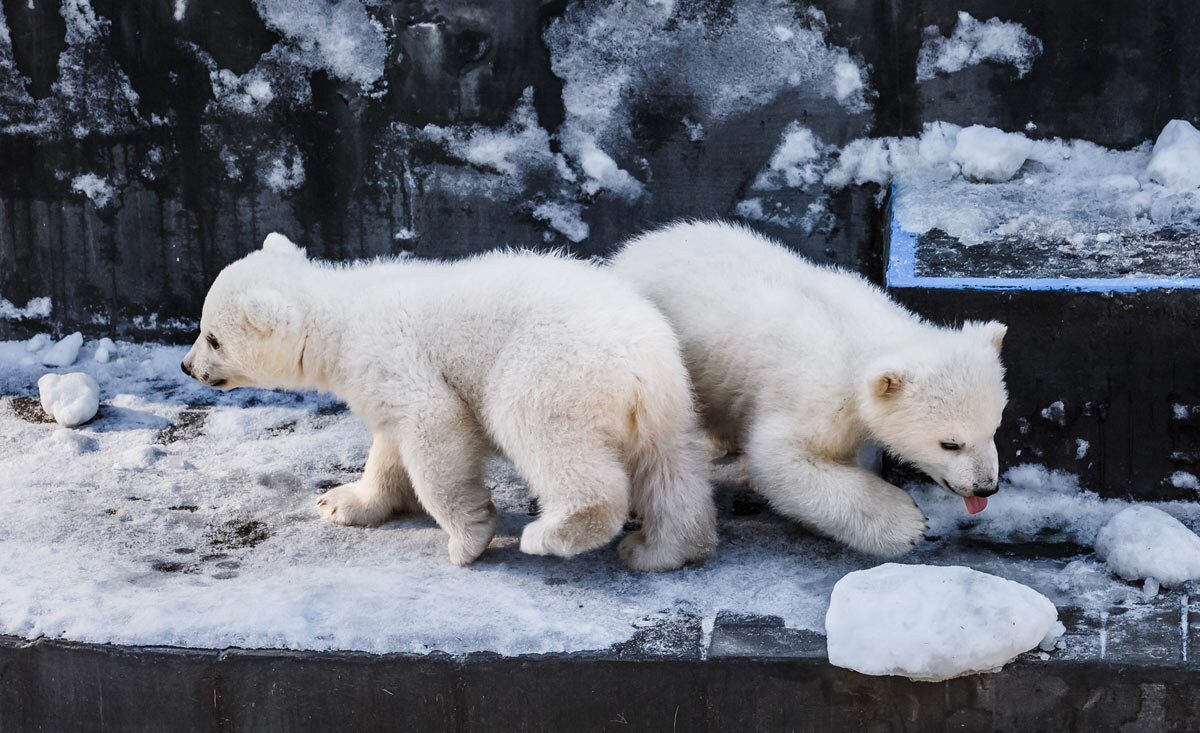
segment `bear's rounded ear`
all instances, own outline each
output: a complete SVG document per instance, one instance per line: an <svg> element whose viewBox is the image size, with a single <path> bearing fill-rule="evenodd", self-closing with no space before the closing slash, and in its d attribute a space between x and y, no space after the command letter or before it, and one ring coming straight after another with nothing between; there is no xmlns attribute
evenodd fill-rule
<svg viewBox="0 0 1200 733"><path fill-rule="evenodd" d="M306 258L306 251L296 245L284 235L277 233L270 233L263 242L262 251L295 256Z"/></svg>
<svg viewBox="0 0 1200 733"><path fill-rule="evenodd" d="M246 293L242 299L242 306L244 317L250 326L264 335L273 333L286 327L290 323L292 306L282 293L272 289L264 288L255 288Z"/></svg>
<svg viewBox="0 0 1200 733"><path fill-rule="evenodd" d="M997 353L1000 353L1003 341L1007 331L1007 325L995 320L986 322L970 322L969 327L978 331L982 334L995 349Z"/></svg>
<svg viewBox="0 0 1200 733"><path fill-rule="evenodd" d="M872 394L880 398L891 398L896 396L902 391L905 381L903 376L898 370L887 370L872 379L871 384Z"/></svg>

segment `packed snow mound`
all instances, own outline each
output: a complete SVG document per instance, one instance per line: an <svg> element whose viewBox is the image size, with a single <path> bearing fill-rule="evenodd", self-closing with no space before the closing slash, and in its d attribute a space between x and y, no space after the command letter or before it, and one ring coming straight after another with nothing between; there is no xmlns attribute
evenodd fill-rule
<svg viewBox="0 0 1200 733"><path fill-rule="evenodd" d="M38 380L38 386L42 408L46 413L54 418L57 423L66 427L74 427L90 421L98 413L100 388L97 382L87 374L77 372L66 374L46 374Z"/></svg>
<svg viewBox="0 0 1200 733"><path fill-rule="evenodd" d="M869 675L898 675L920 680L937 681L970 674L997 670L1022 653L1036 648L1051 649L1064 630L1053 603L1042 594L1022 584L968 568L956 566L904 565L892 563L848 574L835 584L825 622L830 663Z"/></svg>
<svg viewBox="0 0 1200 733"><path fill-rule="evenodd" d="M110 361L117 351L115 343L109 337L104 337L99 340L97 344L96 349L93 355L94 360L99 363L106 363Z"/></svg>
<svg viewBox="0 0 1200 733"><path fill-rule="evenodd" d="M1146 178L1178 192L1190 191L1200 187L1200 132L1188 122L1184 120L1172 120L1164 128L1155 142L1146 171Z"/></svg>
<svg viewBox="0 0 1200 733"><path fill-rule="evenodd" d="M41 354L42 364L50 367L66 367L71 365L75 362L84 339L80 332L75 332L65 337Z"/></svg>
<svg viewBox="0 0 1200 733"><path fill-rule="evenodd" d="M1010 133L981 125L973 125L959 131L951 157L952 161L959 164L962 174L971 180L997 182L1006 181L1012 178L1024 163L1032 151L1033 142L1020 133Z"/></svg>
<svg viewBox="0 0 1200 733"><path fill-rule="evenodd" d="M966 12L959 11L957 26L950 37L942 37L936 24L925 28L923 42L918 55L917 80L922 81L934 78L938 73L951 73L985 62L994 62L1013 65L1021 78L1029 72L1035 59L1043 50L1043 43L1018 23L1002 21L994 17L984 22L979 21Z"/></svg>
<svg viewBox="0 0 1200 733"><path fill-rule="evenodd" d="M1121 511L1100 529L1095 541L1095 553L1117 575L1126 580L1154 579L1162 585L1174 588L1200 578L1200 538L1178 520L1157 508L1138 504Z"/></svg>

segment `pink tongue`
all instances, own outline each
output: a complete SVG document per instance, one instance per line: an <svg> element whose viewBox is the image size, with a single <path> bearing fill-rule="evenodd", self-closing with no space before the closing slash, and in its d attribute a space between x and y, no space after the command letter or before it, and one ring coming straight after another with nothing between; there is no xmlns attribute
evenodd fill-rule
<svg viewBox="0 0 1200 733"><path fill-rule="evenodd" d="M985 497L981 497L973 496L971 497L963 497L968 513L973 515L983 511L987 506L989 500Z"/></svg>

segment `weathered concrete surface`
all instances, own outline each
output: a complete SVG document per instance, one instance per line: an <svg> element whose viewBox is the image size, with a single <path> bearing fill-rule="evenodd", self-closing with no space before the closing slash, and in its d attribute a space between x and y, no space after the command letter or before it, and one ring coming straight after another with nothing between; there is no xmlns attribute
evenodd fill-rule
<svg viewBox="0 0 1200 733"><path fill-rule="evenodd" d="M830 666L819 654L783 657L764 647L764 654L682 659L628 660L612 654L566 657L504 658L482 655L463 659L243 650L210 651L161 648L121 648L43 641L31 643L0 639L0 727L6 730L261 730L306 729L506 731L531 730L615 731L626 730L885 730L1158 731L1191 729L1200 710L1200 698L1193 694L1200 670L1163 660L1063 662L1020 660L999 673L931 683L867 676Z"/></svg>

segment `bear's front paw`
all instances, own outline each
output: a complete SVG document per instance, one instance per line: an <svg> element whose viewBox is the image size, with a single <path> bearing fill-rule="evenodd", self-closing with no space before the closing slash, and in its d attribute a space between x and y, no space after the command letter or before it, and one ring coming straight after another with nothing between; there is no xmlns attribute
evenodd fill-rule
<svg viewBox="0 0 1200 733"><path fill-rule="evenodd" d="M317 500L319 514L324 518L343 525L375 526L389 519L392 514L392 507L386 503L365 501L363 497L364 490L360 482L353 482L330 489Z"/></svg>
<svg viewBox="0 0 1200 733"><path fill-rule="evenodd" d="M621 562L627 569L640 572L667 572L679 569L684 563L684 559L680 555L677 547L652 546L647 543L645 533L640 529L623 538L618 547L618 552Z"/></svg>
<svg viewBox="0 0 1200 733"><path fill-rule="evenodd" d="M871 554L884 557L895 557L907 553L920 543L928 529L928 519L912 499L905 492L894 488L894 494L890 491L885 500L879 501L873 508L866 531L858 542L852 543L858 549Z"/></svg>

